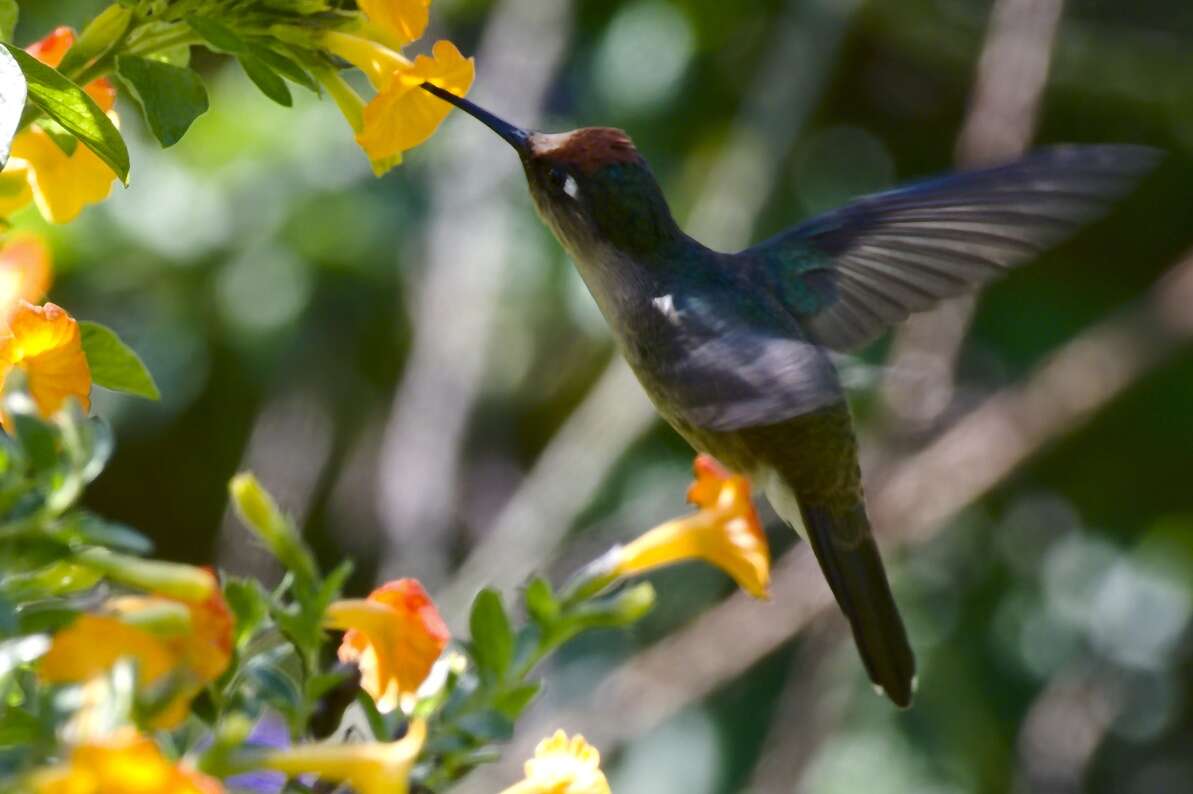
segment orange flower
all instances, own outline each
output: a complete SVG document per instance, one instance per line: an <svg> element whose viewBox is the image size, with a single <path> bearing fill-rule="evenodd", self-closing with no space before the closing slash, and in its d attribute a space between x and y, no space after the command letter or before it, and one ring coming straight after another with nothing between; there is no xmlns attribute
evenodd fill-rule
<svg viewBox="0 0 1193 794"><path fill-rule="evenodd" d="M610 788L606 778L600 769L600 753L580 735L570 738L560 729L551 737L540 742L536 748L535 757L524 764L525 779L504 790L501 794L610 794Z"/></svg>
<svg viewBox="0 0 1193 794"><path fill-rule="evenodd" d="M10 159L0 175L0 215L9 215L34 200L42 216L53 223L65 223L77 216L86 205L103 200L109 193L116 174L96 155L80 142L69 155L36 123L14 137ZM48 65L56 67L74 42L75 34L69 27L59 27L43 39L26 49L29 53ZM116 92L112 83L104 77L87 84L85 89L98 105L116 121L114 110Z"/></svg>
<svg viewBox="0 0 1193 794"><path fill-rule="evenodd" d="M365 599L339 600L330 605L325 616L325 624L328 628L345 630L338 654L341 661L358 663L362 678L361 686L373 697L381 711L391 711L416 692L450 639L449 631L430 598L417 580L407 578L390 582L376 589Z"/></svg>
<svg viewBox="0 0 1193 794"><path fill-rule="evenodd" d="M408 790L409 776L426 739L426 724L421 720L412 720L403 739L386 743L328 743L297 745L271 752L262 759L261 767L294 776L309 773L317 775L321 778L347 783L356 794L406 794Z"/></svg>
<svg viewBox="0 0 1193 794"><path fill-rule="evenodd" d="M79 745L73 750L67 763L33 774L32 789L36 794L218 794L224 790L218 781L166 759L152 740L131 730L124 730L104 740Z"/></svg>
<svg viewBox="0 0 1193 794"><path fill-rule="evenodd" d="M223 673L232 658L233 617L217 587L207 600L194 602L160 596L128 596L111 599L105 605L109 614L81 616L54 636L50 649L39 662L38 675L46 683L82 683L101 675L120 659L131 658L137 662L138 687L143 691L166 682L168 676L177 676L171 699L152 718L154 728L170 728L179 724L186 716L190 701L207 685Z"/></svg>
<svg viewBox="0 0 1193 794"><path fill-rule="evenodd" d="M19 300L34 303L42 299L48 289L52 274L50 252L42 238L29 232L11 235L0 248L0 321L4 320L17 307Z"/></svg>
<svg viewBox="0 0 1193 794"><path fill-rule="evenodd" d="M85 411L90 408L91 373L83 350L78 322L64 310L51 302L39 307L20 300L10 315L8 333L0 338L0 387L13 367L18 367L25 372L30 393L40 413L47 418L57 412L69 397L77 399ZM2 417L5 428L11 430L9 417Z"/></svg>
<svg viewBox="0 0 1193 794"><path fill-rule="evenodd" d="M753 597L766 598L769 581L770 554L766 538L750 499L750 486L746 478L728 472L710 456L700 455L695 459L694 467L697 479L688 490L688 500L700 508L696 514L664 523L615 551L615 574L630 575L693 558L702 559L721 568Z"/></svg>

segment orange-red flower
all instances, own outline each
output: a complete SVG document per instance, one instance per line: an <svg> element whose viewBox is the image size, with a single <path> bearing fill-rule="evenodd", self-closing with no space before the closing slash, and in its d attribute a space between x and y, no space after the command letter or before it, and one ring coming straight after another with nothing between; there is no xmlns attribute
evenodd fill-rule
<svg viewBox="0 0 1193 794"><path fill-rule="evenodd" d="M504 790L501 794L610 794L610 788L606 778L600 769L600 753L579 735L570 738L560 729L552 736L543 740L537 745L534 758L526 762L524 767L525 779Z"/></svg>
<svg viewBox="0 0 1193 794"><path fill-rule="evenodd" d="M8 237L0 248L0 322L5 321L21 300L34 303L41 300L48 290L52 274L50 251L41 237L31 233L18 233Z"/></svg>
<svg viewBox="0 0 1193 794"><path fill-rule="evenodd" d="M219 782L183 765L169 761L152 740L131 730L124 730L101 741L88 742L75 747L66 763L33 774L31 788L37 794L219 794L224 790Z"/></svg>
<svg viewBox="0 0 1193 794"><path fill-rule="evenodd" d="M689 487L688 500L701 508L695 514L667 522L651 530L615 552L615 574L630 575L693 558L702 559L724 570L745 590L756 598L766 597L769 580L770 557L768 543L750 499L750 485L745 477L730 474L710 456L700 454L694 462L696 481Z"/></svg>
<svg viewBox="0 0 1193 794"><path fill-rule="evenodd" d="M390 582L376 589L365 599L340 600L330 605L325 616L325 625L329 628L346 630L338 651L340 660L358 663L362 678L361 686L374 698L380 711L389 711L401 704L403 699L415 693L450 640L448 628L427 593L417 580L407 578Z"/></svg>
<svg viewBox="0 0 1193 794"><path fill-rule="evenodd" d="M127 596L111 599L105 604L106 614L83 615L54 635L50 649L39 662L38 676L48 683L84 683L105 672L120 659L129 658L137 662L138 688L146 690L169 681L174 687L169 701L153 715L151 723L154 728L173 728L185 718L190 702L203 688L222 674L231 660L233 637L233 617L219 590L215 588L206 600L190 602L162 596Z"/></svg>
<svg viewBox="0 0 1193 794"><path fill-rule="evenodd" d="M8 215L33 201L45 219L55 223L65 223L77 216L86 205L103 200L108 195L116 175L97 155L80 143L75 145L72 153L65 152L42 127L32 124L13 139L10 159L0 174L0 215ZM59 27L40 41L27 48L27 52L48 65L56 67L74 42L75 34L69 27ZM114 108L116 93L113 84L105 78L100 78L83 87L101 108L115 120Z"/></svg>
<svg viewBox="0 0 1193 794"><path fill-rule="evenodd" d="M29 392L40 413L47 418L57 412L69 397L77 399L85 411L90 408L91 373L83 350L78 322L57 304L49 303L39 307L21 300L9 316L9 326L0 338L0 387L13 367L22 368L27 379ZM3 417L4 427L9 428L9 418Z"/></svg>

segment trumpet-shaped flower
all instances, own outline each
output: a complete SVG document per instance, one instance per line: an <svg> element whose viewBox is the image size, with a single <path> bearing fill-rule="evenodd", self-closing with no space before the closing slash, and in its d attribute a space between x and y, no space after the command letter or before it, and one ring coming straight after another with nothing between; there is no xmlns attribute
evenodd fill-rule
<svg viewBox="0 0 1193 794"><path fill-rule="evenodd" d="M396 742L347 744L329 743L299 745L274 751L265 755L256 766L293 776L310 773L325 779L346 783L358 794L406 794L409 787L409 776L421 750L426 737L426 726L422 720L414 720L410 724L405 736Z"/></svg>
<svg viewBox="0 0 1193 794"><path fill-rule="evenodd" d="M722 569L753 597L766 598L769 581L770 558L768 543L750 499L750 485L745 477L730 474L710 456L700 454L695 461L696 480L688 490L688 499L700 509L695 514L664 523L615 551L615 574L630 575L693 558L702 559Z"/></svg>
<svg viewBox="0 0 1193 794"><path fill-rule="evenodd" d="M411 63L395 70L389 83L363 110L363 129L357 133L356 140L374 163L400 162L402 153L421 144L430 138L452 109L450 104L421 89L421 83L431 83L459 96L466 95L475 77L474 60L465 58L451 42L442 39L434 44L431 56L420 55Z"/></svg>
<svg viewBox="0 0 1193 794"><path fill-rule="evenodd" d="M610 787L600 768L600 753L579 735L570 738L560 729L552 736L541 741L536 749L534 758L525 763L523 780L504 790L501 794L610 794Z"/></svg>
<svg viewBox="0 0 1193 794"><path fill-rule="evenodd" d="M430 56L420 55L413 61L371 39L347 33L332 32L325 35L324 43L328 50L353 64L364 72L378 93L369 103L364 104L344 86L330 80L324 81L356 132L356 140L369 157L375 172L380 174L401 162L403 152L416 147L430 138L452 109L450 104L421 89L420 85L427 81L461 97L466 94L475 77L475 66L472 58L465 58L451 42L442 40L435 43Z"/></svg>
<svg viewBox="0 0 1193 794"><path fill-rule="evenodd" d="M0 175L0 214L6 215L19 209L32 199L45 219L55 223L66 223L78 215L86 205L103 200L108 195L116 175L105 163L86 146L77 143L69 154L40 126L32 124L13 139L10 159ZM48 65L56 67L74 42L76 34L69 28L60 26L40 41L26 49L29 53ZM115 88L107 78L100 78L83 87L105 112L114 118Z"/></svg>
<svg viewBox="0 0 1193 794"><path fill-rule="evenodd" d="M9 327L0 338L0 386L14 367L22 369L26 376L30 394L40 413L47 418L57 412L69 397L77 399L85 411L90 405L91 373L83 350L78 322L61 308L51 302L39 307L21 300L8 317ZM9 428L9 419L4 417L5 428Z"/></svg>
<svg viewBox="0 0 1193 794"><path fill-rule="evenodd" d="M153 715L152 726L158 728L173 728L185 718L190 701L207 685L223 673L231 659L233 638L233 618L217 588L207 600L191 602L159 596L128 596L111 599L105 606L109 614L81 616L54 636L49 650L39 663L38 676L47 683L82 683L101 675L120 659L131 658L137 662L138 687L144 691L168 682L172 684L169 700ZM178 612L182 612L180 621L173 618Z"/></svg>
<svg viewBox="0 0 1193 794"><path fill-rule="evenodd" d="M34 774L31 788L37 794L219 794L224 789L217 781L165 758L153 740L126 729L101 741L85 743L75 747L66 763Z"/></svg>
<svg viewBox="0 0 1193 794"><path fill-rule="evenodd" d="M362 688L372 696L381 712L391 711L402 703L403 699L416 693L451 638L447 627L430 598L416 579L399 579L377 588L365 599L340 600L330 605L324 618L327 628L346 630L337 654L342 661L356 663L360 667Z"/></svg>

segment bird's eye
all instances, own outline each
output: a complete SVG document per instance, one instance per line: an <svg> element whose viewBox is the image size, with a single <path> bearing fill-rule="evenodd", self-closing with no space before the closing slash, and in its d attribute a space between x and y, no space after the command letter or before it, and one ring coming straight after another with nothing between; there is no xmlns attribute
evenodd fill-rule
<svg viewBox="0 0 1193 794"><path fill-rule="evenodd" d="M565 170L561 168L556 167L549 170L548 174L548 178L553 188L557 191L564 193L573 199L577 199L579 194L578 184L573 176Z"/></svg>

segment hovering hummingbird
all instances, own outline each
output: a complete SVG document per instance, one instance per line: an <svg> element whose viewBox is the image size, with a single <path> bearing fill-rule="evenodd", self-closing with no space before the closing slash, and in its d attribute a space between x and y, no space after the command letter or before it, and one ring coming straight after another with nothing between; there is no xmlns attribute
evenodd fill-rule
<svg viewBox="0 0 1193 794"><path fill-rule="evenodd" d="M915 660L866 516L852 417L828 351L854 351L908 316L965 292L1036 256L1100 214L1158 161L1156 150L1128 145L1071 146L1048 149L1002 166L948 175L862 198L733 255L709 249L680 230L651 171L624 131L600 127L555 134L526 131L443 89L425 83L422 87L475 117L511 145L519 155L537 211L572 258L612 330L621 351L662 417L697 450L706 452L761 486L778 515L808 541L846 618L871 681L899 707L909 706L915 687Z"/></svg>

